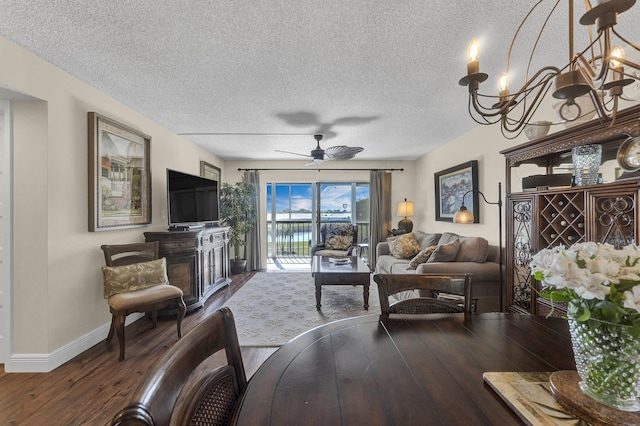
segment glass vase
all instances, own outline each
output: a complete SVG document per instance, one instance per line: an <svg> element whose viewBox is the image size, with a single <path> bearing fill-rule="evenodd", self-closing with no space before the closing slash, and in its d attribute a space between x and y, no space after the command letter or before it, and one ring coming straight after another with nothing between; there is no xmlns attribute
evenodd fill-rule
<svg viewBox="0 0 640 426"><path fill-rule="evenodd" d="M585 322L580 322L570 318L569 323L575 360L578 373L581 379L579 386L583 393L608 406L625 411L640 411L640 328L636 327L607 323L592 319Z"/></svg>
<svg viewBox="0 0 640 426"><path fill-rule="evenodd" d="M602 154L602 146L597 144L574 147L572 150L572 160L574 168L574 176L576 186L593 185L598 183L599 175L599 170Z"/></svg>

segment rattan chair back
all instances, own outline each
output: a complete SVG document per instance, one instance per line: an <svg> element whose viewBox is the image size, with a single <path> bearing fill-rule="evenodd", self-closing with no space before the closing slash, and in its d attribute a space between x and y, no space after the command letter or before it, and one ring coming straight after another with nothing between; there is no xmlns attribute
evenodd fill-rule
<svg viewBox="0 0 640 426"><path fill-rule="evenodd" d="M375 274L374 279L377 284L378 288L382 316L387 317L391 314L418 314L472 312L471 293L471 273L465 274ZM390 296L398 295L396 302L390 303Z"/></svg>
<svg viewBox="0 0 640 426"><path fill-rule="evenodd" d="M111 425L225 425L230 424L236 405L247 385L246 377L234 320L231 310L225 306L199 324L171 347L146 374L141 383L132 395L129 404L114 417ZM218 351L224 351L226 358L226 364L213 369L208 367Z"/></svg>

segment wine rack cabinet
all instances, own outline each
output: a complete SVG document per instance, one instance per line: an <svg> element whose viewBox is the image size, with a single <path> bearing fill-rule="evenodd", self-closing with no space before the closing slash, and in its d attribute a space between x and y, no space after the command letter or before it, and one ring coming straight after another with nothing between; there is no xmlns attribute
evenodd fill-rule
<svg viewBox="0 0 640 426"><path fill-rule="evenodd" d="M640 172L623 174L611 182L588 186L547 189L512 193L511 177L523 178L516 168L522 165L535 165L545 170L548 175L563 164L571 163L571 151L573 147L590 144L602 144L602 161L615 165L618 147L630 136L640 136L640 105L621 111L615 122L604 126L597 119L502 151L506 161L506 192L505 215L506 219L504 312L561 316L566 315L566 306L558 304L551 306L549 302L536 296L541 286L531 275L529 266L533 255L543 249L589 241L608 243L618 247L639 242L638 220L640 185Z"/></svg>
<svg viewBox="0 0 640 426"><path fill-rule="evenodd" d="M538 249L562 245L568 246L585 240L585 228L584 197L582 192L570 193L563 192L559 193L541 195L539 200L540 220L540 239L537 245Z"/></svg>

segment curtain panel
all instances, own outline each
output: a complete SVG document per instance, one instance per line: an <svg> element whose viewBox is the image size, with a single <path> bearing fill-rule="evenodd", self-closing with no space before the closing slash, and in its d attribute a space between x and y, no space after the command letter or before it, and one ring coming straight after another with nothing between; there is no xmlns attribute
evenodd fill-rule
<svg viewBox="0 0 640 426"><path fill-rule="evenodd" d="M370 235L368 255L368 262L371 269L375 270L377 251L377 243L385 240L391 228L391 173L381 170L376 170L370 172Z"/></svg>
<svg viewBox="0 0 640 426"><path fill-rule="evenodd" d="M243 180L247 183L253 184L256 189L253 201L255 211L258 212L258 218L257 222L247 237L246 255L247 261L247 270L252 271L261 269L261 254L260 245L261 241L260 236L260 228L259 224L260 220L260 183L259 172L254 170L244 172Z"/></svg>

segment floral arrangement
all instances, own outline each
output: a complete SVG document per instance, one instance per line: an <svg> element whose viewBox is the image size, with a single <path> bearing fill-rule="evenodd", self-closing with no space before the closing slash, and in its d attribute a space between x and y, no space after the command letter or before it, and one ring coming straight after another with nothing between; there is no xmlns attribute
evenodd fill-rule
<svg viewBox="0 0 640 426"><path fill-rule="evenodd" d="M610 323L640 327L640 248L632 244L616 250L611 244L589 242L575 244L569 247L561 246L541 250L532 257L530 267L536 280L540 281L543 287L539 295L552 302L566 302L568 306L568 313L571 318L581 322L595 319Z"/></svg>
<svg viewBox="0 0 640 426"><path fill-rule="evenodd" d="M539 295L553 302L566 302L576 367L582 380L579 384L581 391L602 403L626 411L640 411L640 307L640 249L634 244L618 249L609 244L585 242L575 244L567 248L563 246L542 250L533 256L530 266L534 277L544 285Z"/></svg>

